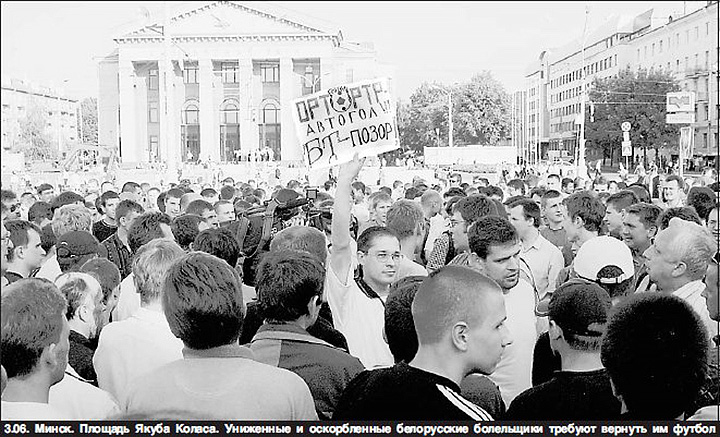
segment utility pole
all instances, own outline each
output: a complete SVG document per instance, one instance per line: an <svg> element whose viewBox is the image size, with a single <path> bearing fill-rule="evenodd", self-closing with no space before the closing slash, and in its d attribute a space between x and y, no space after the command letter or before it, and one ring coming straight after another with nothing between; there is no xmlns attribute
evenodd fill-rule
<svg viewBox="0 0 720 437"><path fill-rule="evenodd" d="M585 156L586 152L585 145L585 106L587 89L586 88L585 59L585 49L586 41L589 10L586 5L585 14L585 21L583 33L582 48L581 57L582 61L581 66L581 118L579 139L578 158L576 163L577 169L575 174L579 176L586 173L586 161Z"/></svg>

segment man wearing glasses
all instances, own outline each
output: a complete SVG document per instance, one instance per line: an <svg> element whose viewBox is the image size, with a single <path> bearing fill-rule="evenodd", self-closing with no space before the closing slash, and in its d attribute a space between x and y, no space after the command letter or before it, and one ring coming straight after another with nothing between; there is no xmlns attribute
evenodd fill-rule
<svg viewBox="0 0 720 437"><path fill-rule="evenodd" d="M3 205L8 209L6 218L10 220L20 218L21 214L20 207L21 206L17 199L17 197L15 193L9 190L0 190L0 199Z"/></svg>

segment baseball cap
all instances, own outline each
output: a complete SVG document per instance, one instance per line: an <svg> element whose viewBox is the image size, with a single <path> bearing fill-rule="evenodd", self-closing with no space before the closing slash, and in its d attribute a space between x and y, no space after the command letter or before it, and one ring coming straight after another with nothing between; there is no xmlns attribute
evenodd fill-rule
<svg viewBox="0 0 720 437"><path fill-rule="evenodd" d="M273 196L279 203L284 204L290 201L295 200L301 195L294 190L284 188L280 190Z"/></svg>
<svg viewBox="0 0 720 437"><path fill-rule="evenodd" d="M604 289L597 284L580 278L567 281L555 290L550 299L548 307L548 318L552 320L565 331L571 332L576 335L598 337L604 334L609 312L612 305L610 296Z"/></svg>
<svg viewBox="0 0 720 437"><path fill-rule="evenodd" d="M632 254L628 246L623 242L611 236L599 236L586 241L580 248L577 253L573 263L573 268L578 277L605 284L618 284L634 276L634 266ZM621 275L614 278L599 278L598 273L604 268L609 266L616 266L622 271Z"/></svg>
<svg viewBox="0 0 720 437"><path fill-rule="evenodd" d="M105 256L107 253L106 249L101 245L93 235L86 231L71 231L62 235L58 240L56 244L56 251L58 263L62 266L68 266L76 264L82 265L86 261L92 257L99 255Z"/></svg>

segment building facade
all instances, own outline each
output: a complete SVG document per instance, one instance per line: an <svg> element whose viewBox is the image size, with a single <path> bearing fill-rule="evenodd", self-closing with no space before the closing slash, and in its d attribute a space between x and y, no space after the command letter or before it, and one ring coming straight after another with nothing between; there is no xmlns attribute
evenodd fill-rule
<svg viewBox="0 0 720 437"><path fill-rule="evenodd" d="M255 3L251 6L240 2L214 1L189 9L167 14L163 22L145 26L116 38L117 50L100 60L98 109L99 143L118 146L123 162L164 162L196 161L231 162L252 159L259 154L270 160L299 161L302 155L289 108L291 100L327 87L386 75L387 71L377 62L374 49L369 45L344 41L341 31L309 23L269 9L270 5Z"/></svg>
<svg viewBox="0 0 720 437"><path fill-rule="evenodd" d="M21 133L23 124L32 123L44 123L44 133L62 157L78 140L79 102L52 88L12 78L2 77L1 83L2 125L2 150L10 152L22 152L28 144Z"/></svg>
<svg viewBox="0 0 720 437"><path fill-rule="evenodd" d="M615 76L623 69L660 69L674 73L683 90L696 91L696 121L693 126L696 156L712 156L718 152L717 100L718 48L717 1L708 1L705 7L675 18L654 15L653 10L631 17L612 16L604 25L587 36L584 41L576 41L558 49L545 50L526 70L525 87L528 97L527 113L520 115L526 122L526 141L529 149L536 148L539 159L546 159L554 152L578 158L583 110L589 110L587 93L594 79Z"/></svg>

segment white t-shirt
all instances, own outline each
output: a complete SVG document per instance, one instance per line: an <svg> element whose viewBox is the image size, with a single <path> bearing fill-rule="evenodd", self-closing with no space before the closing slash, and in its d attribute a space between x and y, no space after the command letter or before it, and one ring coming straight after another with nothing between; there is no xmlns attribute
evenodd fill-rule
<svg viewBox="0 0 720 437"><path fill-rule="evenodd" d="M134 274L130 273L120 284L120 293L117 305L116 306L112 313L112 321L121 321L127 319L138 311L141 305L141 300L140 295L136 290L134 283Z"/></svg>
<svg viewBox="0 0 720 437"><path fill-rule="evenodd" d="M19 420L37 421L50 420L74 420L71 416L46 403L26 402L9 402L3 400L0 404L0 419L4 421Z"/></svg>
<svg viewBox="0 0 720 437"><path fill-rule="evenodd" d="M504 349L500 362L495 371L488 377L498 385L505 404L509 405L518 394L532 386L532 363L534 346L537 338L534 291L530 285L521 278L517 285L504 294L507 316L506 325L510 332L513 342Z"/></svg>
<svg viewBox="0 0 720 437"><path fill-rule="evenodd" d="M122 405L129 385L140 377L168 363L182 358L183 342L173 335L166 319L162 313L140 308L134 315L125 320L118 322L113 322L103 328L100 335L98 346L93 358L93 363L97 374L99 387L109 392Z"/></svg>
<svg viewBox="0 0 720 437"><path fill-rule="evenodd" d="M64 377L61 381L50 388L49 397L49 405L69 414L75 420L107 420L120 412L118 405L109 393L83 380L72 367L68 365Z"/></svg>
<svg viewBox="0 0 720 437"><path fill-rule="evenodd" d="M360 359L366 368L389 366L393 365L394 360L389 348L383 337L382 332L384 325L384 302L376 298L370 298L363 293L353 278L353 268L348 269L347 277L342 279L338 278L332 267L329 266L326 277L326 290L327 300L333 315L334 326L346 337L350 354Z"/></svg>

